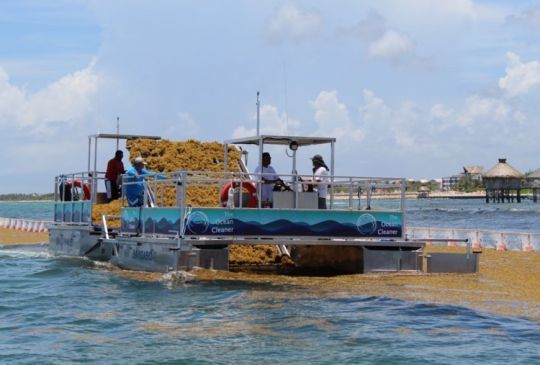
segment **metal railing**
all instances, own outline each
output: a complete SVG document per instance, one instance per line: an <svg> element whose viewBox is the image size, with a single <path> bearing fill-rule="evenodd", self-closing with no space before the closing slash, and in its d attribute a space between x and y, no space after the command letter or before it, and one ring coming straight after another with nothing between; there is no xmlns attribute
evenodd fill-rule
<svg viewBox="0 0 540 365"><path fill-rule="evenodd" d="M54 201L74 201L89 200L95 203L97 199L97 194L99 186L99 181L105 181L105 172L79 172L59 175L55 177L54 190Z"/></svg>
<svg viewBox="0 0 540 365"><path fill-rule="evenodd" d="M269 175L264 173L252 174L237 172L179 171L162 174L151 173L134 177L123 174L122 185L122 198L123 206L128 206L126 196L135 191L141 195L139 201L143 207L182 207L186 205L185 197L188 192L196 193L195 189L205 188L209 191L198 191L209 194L218 192L215 202L233 208L263 208L267 206L262 199L257 199L255 204L251 196L256 192L260 192L265 184L276 185L272 189L275 203L277 193L287 192L292 199L286 207L273 205L277 208L298 209L306 209L302 202L302 194L311 192L318 197L318 191L324 184L327 191L327 208L331 210L360 210L383 209L387 211L397 211L404 212L406 181L401 178L364 177L342 176L327 176L324 181L318 182L313 180L313 175L287 174L279 174L282 184L267 183L263 180ZM173 190L175 198L173 203L166 198L168 189ZM234 196L230 199L229 192L223 189L232 189Z"/></svg>
<svg viewBox="0 0 540 365"><path fill-rule="evenodd" d="M85 172L87 171L59 175L55 177L54 188L54 199L55 203L54 212L54 222L66 225L92 225L92 214L93 204L97 202L99 182L105 180L105 172Z"/></svg>

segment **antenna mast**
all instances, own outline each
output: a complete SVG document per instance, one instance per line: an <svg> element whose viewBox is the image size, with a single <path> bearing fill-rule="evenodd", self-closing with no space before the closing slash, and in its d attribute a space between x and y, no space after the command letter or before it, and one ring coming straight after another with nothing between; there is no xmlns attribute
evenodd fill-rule
<svg viewBox="0 0 540 365"><path fill-rule="evenodd" d="M257 132L257 136L261 135L260 134L260 101L259 99L260 93L261 92L257 91L257 99L256 103L257 109L257 126L256 130Z"/></svg>
<svg viewBox="0 0 540 365"><path fill-rule="evenodd" d="M286 64L284 59L283 61L283 71L284 83L284 87L285 115L286 128L286 132L289 133L288 126L289 128L289 122L288 105L287 86L287 79Z"/></svg>

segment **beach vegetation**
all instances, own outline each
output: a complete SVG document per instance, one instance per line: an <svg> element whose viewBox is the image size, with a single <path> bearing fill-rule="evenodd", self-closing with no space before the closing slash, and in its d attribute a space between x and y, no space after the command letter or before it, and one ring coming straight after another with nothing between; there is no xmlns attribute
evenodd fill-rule
<svg viewBox="0 0 540 365"><path fill-rule="evenodd" d="M464 192L473 192L485 190L480 179L476 179L468 175L464 175L459 179L457 184L453 187L455 191Z"/></svg>
<svg viewBox="0 0 540 365"><path fill-rule="evenodd" d="M0 201L49 201L54 200L54 193L46 193L42 194L34 193L11 193L9 194L0 194Z"/></svg>

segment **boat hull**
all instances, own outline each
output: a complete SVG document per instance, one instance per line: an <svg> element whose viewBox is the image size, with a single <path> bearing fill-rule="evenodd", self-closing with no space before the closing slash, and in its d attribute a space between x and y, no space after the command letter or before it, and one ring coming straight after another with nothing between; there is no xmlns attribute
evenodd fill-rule
<svg viewBox="0 0 540 365"><path fill-rule="evenodd" d="M156 272L166 272L178 270L187 270L197 267L220 270L228 270L228 248L196 248L189 244L179 249L177 240L173 239L145 238L146 237L117 237L117 238L105 241L113 246L113 252L110 260L112 264L124 269L139 271Z"/></svg>
<svg viewBox="0 0 540 365"><path fill-rule="evenodd" d="M104 242L101 237L101 232L90 226L82 226L58 224L48 226L49 236L49 251L55 255L61 256L86 257L93 260L102 261L108 261L112 254L112 246Z"/></svg>

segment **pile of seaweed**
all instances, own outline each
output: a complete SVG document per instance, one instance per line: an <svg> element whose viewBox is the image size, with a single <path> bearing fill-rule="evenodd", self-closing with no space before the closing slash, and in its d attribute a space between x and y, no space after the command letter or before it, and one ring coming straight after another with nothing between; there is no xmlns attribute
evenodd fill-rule
<svg viewBox="0 0 540 365"><path fill-rule="evenodd" d="M224 171L224 145L218 142L201 142L193 140L180 141L137 139L129 141L126 146L132 161L138 156L142 156L147 164L147 169L153 172L164 173L183 170L190 171L212 171L218 173ZM283 258L274 245L230 245L229 250L229 264L234 265L274 265L281 262ZM191 187L186 190L186 202L192 206L207 207L219 207L219 185L209 187ZM113 216L119 216L121 204L120 199L107 204L95 204L92 212L94 222L100 222L102 214ZM158 201L163 197L163 206L174 206L176 198L174 187L164 187L163 191L157 190ZM228 170L234 172L240 171L239 165L241 156L239 151L231 147L228 151ZM114 227L119 225L119 220L109 219L109 224ZM124 161L126 168L130 166L130 162Z"/></svg>

